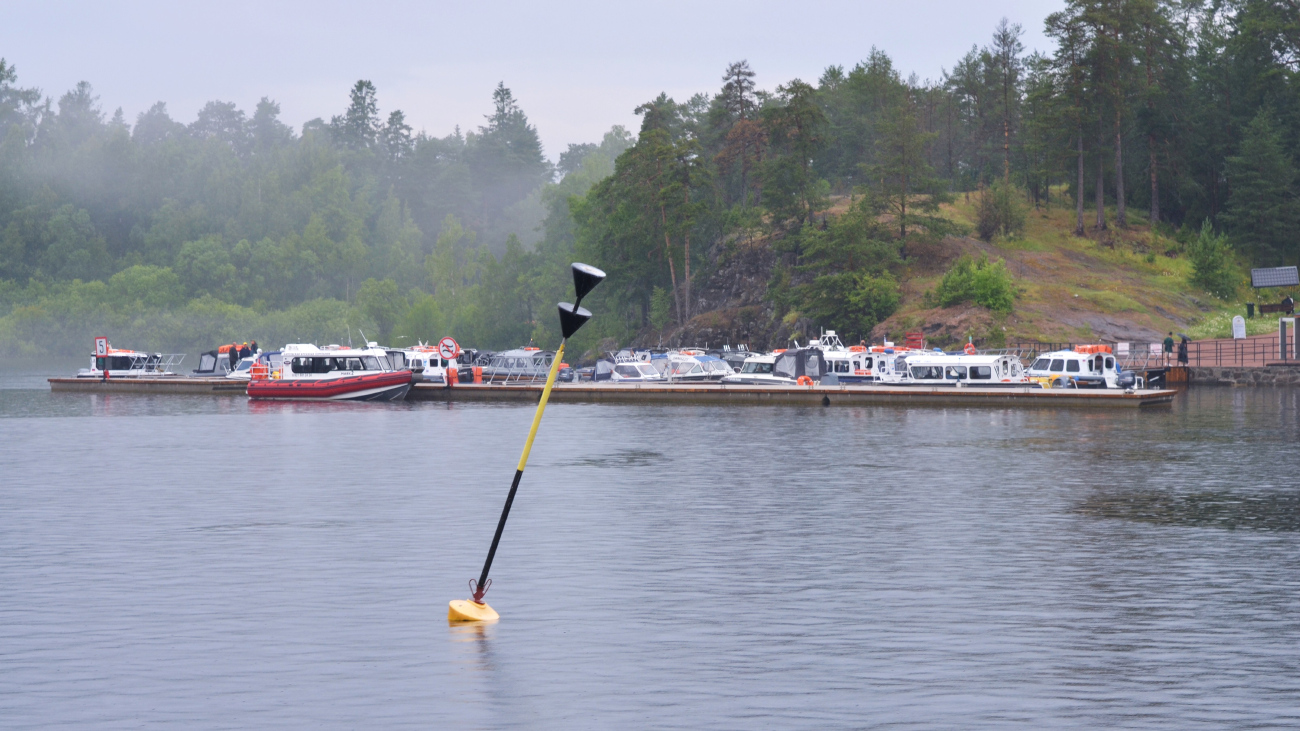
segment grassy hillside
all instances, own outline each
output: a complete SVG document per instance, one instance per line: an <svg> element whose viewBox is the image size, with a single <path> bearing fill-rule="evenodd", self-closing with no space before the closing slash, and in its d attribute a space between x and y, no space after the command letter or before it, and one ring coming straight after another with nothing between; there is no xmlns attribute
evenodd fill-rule
<svg viewBox="0 0 1300 731"><path fill-rule="evenodd" d="M1107 210L1108 230L1092 231L1096 211L1086 211L1087 239L1073 235L1075 210L1057 205L1028 210L1024 234L988 243L968 237L948 239L926 251L911 251L900 310L875 330L880 336L920 327L938 336L964 340L968 335L982 341L1019 340L1055 341L1108 340L1160 340L1170 331L1187 333L1197 338L1230 337L1232 315L1245 314L1245 301L1251 294L1268 303L1282 299L1277 289L1256 293L1248 287L1248 272L1243 265L1238 296L1225 302L1191 285L1192 268L1179 238L1165 231L1153 231L1140 214L1129 210L1129 226L1121 231L1114 225L1115 210ZM999 317L973 306L936 309L927 308L923 294L937 284L949 264L963 253L1004 260L1016 281L1018 294L1012 314ZM945 216L974 230L975 217L974 198L961 197L942 208ZM1276 328L1275 320L1260 318L1247 322L1252 334Z"/></svg>
<svg viewBox="0 0 1300 731"><path fill-rule="evenodd" d="M1094 340L1159 341L1170 331L1200 338L1230 337L1232 316L1245 313L1245 301L1276 302L1284 296L1279 290L1251 291L1246 264L1240 263L1238 295L1224 301L1192 285L1192 266L1185 253L1190 234L1150 229L1140 212L1130 211L1128 228L1116 229L1114 208L1107 211L1108 230L1092 231L1096 211L1087 211L1088 237L1074 236L1074 208L1055 190L1052 208L1028 209L1023 235L987 243L969 236L949 237L938 243L912 240L904 249L903 269L898 274L902 295L899 310L872 330L872 339L900 339L906 331L922 330L932 344L942 346L974 339L977 344L995 346L1014 341L1079 342ZM761 348L785 346L790 339L806 340L831 323L815 323L796 310L777 318L768 288L782 248L772 238L760 235L739 238L699 289L701 308L685 327L643 332L636 342L643 345L668 344L746 343ZM1001 315L970 303L942 308L927 305L926 293L934 289L945 273L962 255L1002 260L1013 277L1017 294L1011 313ZM975 197L960 196L942 207L942 215L968 230L975 230ZM1275 330L1275 317L1248 320L1250 335ZM849 209L850 200L838 197L826 214L834 219Z"/></svg>

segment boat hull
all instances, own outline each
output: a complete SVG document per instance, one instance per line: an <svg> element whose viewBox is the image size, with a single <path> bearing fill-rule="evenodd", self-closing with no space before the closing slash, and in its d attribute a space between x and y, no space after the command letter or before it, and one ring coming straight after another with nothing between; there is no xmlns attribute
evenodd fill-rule
<svg viewBox="0 0 1300 731"><path fill-rule="evenodd" d="M323 379L259 379L248 382L247 394L251 399L266 400L345 401L398 401L404 399L412 384L414 374L409 371L397 371Z"/></svg>

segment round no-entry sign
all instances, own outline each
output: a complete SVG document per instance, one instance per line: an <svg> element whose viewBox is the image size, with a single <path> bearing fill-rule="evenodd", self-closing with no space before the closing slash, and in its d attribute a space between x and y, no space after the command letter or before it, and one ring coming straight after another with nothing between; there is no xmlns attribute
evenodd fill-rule
<svg viewBox="0 0 1300 731"><path fill-rule="evenodd" d="M452 337L445 337L439 341L437 348L439 355L444 359L455 359L461 352L458 344Z"/></svg>

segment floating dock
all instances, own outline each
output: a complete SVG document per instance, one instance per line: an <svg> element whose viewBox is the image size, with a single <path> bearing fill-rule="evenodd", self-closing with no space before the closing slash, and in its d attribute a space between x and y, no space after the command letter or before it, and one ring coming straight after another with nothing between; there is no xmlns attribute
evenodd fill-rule
<svg viewBox="0 0 1300 731"><path fill-rule="evenodd" d="M90 378L48 378L51 391L58 392L102 393L146 393L151 394L245 396L247 382L223 378L199 378L179 376L154 378L116 378L105 380Z"/></svg>
<svg viewBox="0 0 1300 731"><path fill-rule="evenodd" d="M1146 390L1129 393L1117 390L1013 388L986 388L866 385L763 386L704 384L582 384L556 384L550 397L551 402L574 403L667 404L784 404L835 406L873 405L930 405L947 406L1108 407L1135 408L1170 404L1178 392L1174 390ZM543 386L530 384L462 384L449 388L436 384L416 383L407 396L407 400L456 402L499 401L537 402Z"/></svg>
<svg viewBox="0 0 1300 731"><path fill-rule="evenodd" d="M760 386L708 384L559 384L552 391L551 402L571 403L762 405L766 404L840 406L869 405L908 405L1022 407L1045 408L1078 407L1136 408L1170 404L1178 391L1154 388L1130 393L1116 390L1012 388L987 388L869 385ZM116 379L48 378L52 392L245 396L245 382L216 378L122 378ZM542 384L458 384L450 388L439 384L415 383L408 394L407 401L464 402L537 402L541 396Z"/></svg>

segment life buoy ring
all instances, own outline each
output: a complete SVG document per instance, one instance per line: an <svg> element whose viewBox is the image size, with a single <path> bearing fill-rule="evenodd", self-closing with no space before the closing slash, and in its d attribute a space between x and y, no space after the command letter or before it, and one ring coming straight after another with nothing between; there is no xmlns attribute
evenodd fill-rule
<svg viewBox="0 0 1300 731"><path fill-rule="evenodd" d="M964 349L965 354L970 355L974 355L978 352L976 348L973 344L968 342L965 346Z"/></svg>
<svg viewBox="0 0 1300 731"><path fill-rule="evenodd" d="M799 376L797 379L797 384L800 385L812 386L814 383L812 377L806 376Z"/></svg>

